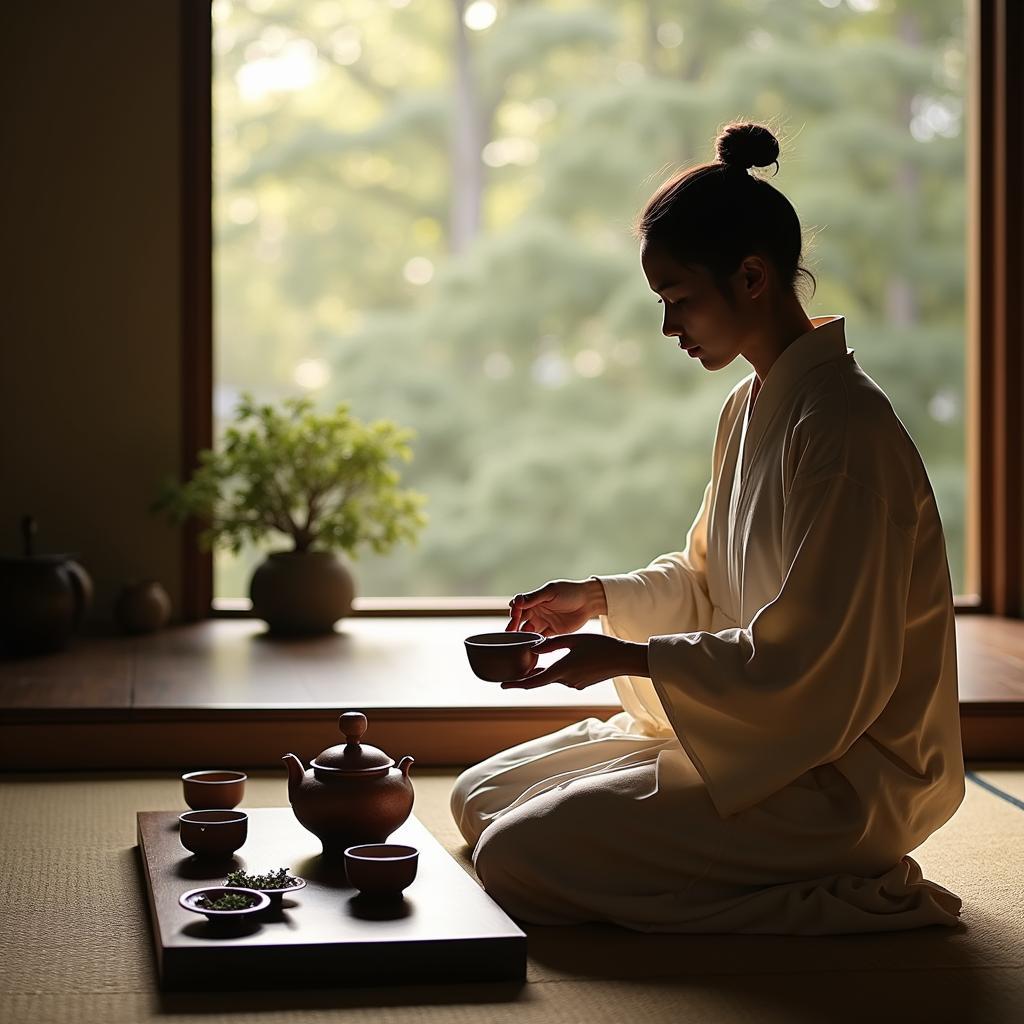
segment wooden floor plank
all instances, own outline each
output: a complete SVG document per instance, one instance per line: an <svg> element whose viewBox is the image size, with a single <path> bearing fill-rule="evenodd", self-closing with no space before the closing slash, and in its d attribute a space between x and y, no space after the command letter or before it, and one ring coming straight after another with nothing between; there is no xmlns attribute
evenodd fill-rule
<svg viewBox="0 0 1024 1024"><path fill-rule="evenodd" d="M586 696L563 687L548 687L543 691L506 691L476 678L469 668L462 641L466 636L499 628L495 618L407 619L361 617L345 621L335 635L307 640L269 640L262 622L242 619L217 620L167 631L149 639L140 657L133 706L137 708L334 708L349 704L412 708L450 707L569 706L581 704L616 706L611 682L590 689ZM555 660L558 655L547 655L540 664Z"/></svg>
<svg viewBox="0 0 1024 1024"><path fill-rule="evenodd" d="M409 619L361 617L345 621L334 636L294 641L268 640L261 622L244 619L222 619L172 628L144 638L93 637L79 640L71 650L57 654L0 661L0 710L62 708L334 707L354 701L394 707L567 706L582 703L614 706L615 700L610 682L589 689L585 696L558 686L536 691L504 691L471 675L461 640L468 634L496 629L498 619L482 616ZM957 619L958 664L962 703L1024 703L1024 621L965 614ZM551 663L558 655L546 655L540 663Z"/></svg>
<svg viewBox="0 0 1024 1024"><path fill-rule="evenodd" d="M1024 701L1024 621L991 616L963 615L957 618L958 675L961 701Z"/></svg>
<svg viewBox="0 0 1024 1024"><path fill-rule="evenodd" d="M133 678L136 659L136 642L129 638L92 638L80 641L69 650L42 656L11 658L0 658L0 710L57 708L72 709L125 709L131 707Z"/></svg>

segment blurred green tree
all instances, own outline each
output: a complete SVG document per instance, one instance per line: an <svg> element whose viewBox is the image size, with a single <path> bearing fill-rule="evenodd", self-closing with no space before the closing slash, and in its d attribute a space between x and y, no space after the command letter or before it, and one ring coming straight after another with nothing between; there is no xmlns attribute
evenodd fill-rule
<svg viewBox="0 0 1024 1024"><path fill-rule="evenodd" d="M303 391L325 407L347 400L362 418L387 417L416 428L416 458L403 480L429 496L429 524L417 549L361 559L356 572L362 595L504 595L558 577L627 570L681 544L710 471L710 445L720 403L747 363L709 375L664 339L629 228L644 199L675 168L710 158L720 125L743 117L769 122L784 145L776 182L800 213L819 286L808 313L844 312L859 363L886 391L925 458L943 515L955 587L963 586L965 497L964 374L965 226L963 97L966 83L963 0L479 0L237 0L214 0L216 412L222 423L243 389L266 401ZM241 596L258 551L218 560L217 595Z"/></svg>

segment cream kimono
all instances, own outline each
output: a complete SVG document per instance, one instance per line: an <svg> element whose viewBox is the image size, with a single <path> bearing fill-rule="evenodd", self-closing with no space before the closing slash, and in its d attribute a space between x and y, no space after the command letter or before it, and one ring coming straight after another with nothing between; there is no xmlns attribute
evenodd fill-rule
<svg viewBox="0 0 1024 1024"><path fill-rule="evenodd" d="M649 931L827 933L904 929L958 921L960 899L926 879L908 853L952 816L964 796L964 770L960 738L952 593L941 523L921 457L887 399L847 350L842 317L824 317L780 355L753 397L754 373L739 382L723 404L714 446L712 476L682 552L663 555L642 570L600 578L607 596L606 634L649 644L650 678L616 678L623 711L606 722L591 719L494 756L460 776L451 804L485 886L513 915L542 924L601 919Z"/></svg>

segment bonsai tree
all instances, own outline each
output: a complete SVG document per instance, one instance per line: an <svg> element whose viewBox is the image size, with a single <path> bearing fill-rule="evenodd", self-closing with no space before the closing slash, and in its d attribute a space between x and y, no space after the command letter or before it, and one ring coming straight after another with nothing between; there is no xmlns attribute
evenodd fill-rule
<svg viewBox="0 0 1024 1024"><path fill-rule="evenodd" d="M205 524L199 543L205 551L217 544L238 553L246 541L257 542L275 532L289 537L295 552L341 550L354 557L363 544L382 554L401 541L414 541L427 520L421 510L425 496L398 488L399 475L391 460L410 461L413 432L384 419L365 425L350 414L348 403L340 403L331 413L317 414L310 399L287 398L280 409L268 404L257 404L249 393L244 393L235 411L233 424L225 432L222 450L203 450L199 456L200 465L186 483L168 482L155 505L178 523L194 516Z"/></svg>

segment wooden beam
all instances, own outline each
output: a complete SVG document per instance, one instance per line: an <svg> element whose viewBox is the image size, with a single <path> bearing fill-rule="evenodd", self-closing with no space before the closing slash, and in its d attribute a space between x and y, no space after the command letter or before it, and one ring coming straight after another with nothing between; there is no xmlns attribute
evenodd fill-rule
<svg viewBox="0 0 1024 1024"><path fill-rule="evenodd" d="M1022 101L1021 55L1024 51L1024 6L1017 0L978 0L972 7L974 47L970 194L974 196L969 287L975 416L971 461L978 503L969 528L978 551L978 572L982 609L1000 616L1024 616L1022 592L1024 513L1021 480L1024 469L1024 422L1020 408L1024 395L1022 294L1024 290L1024 205L1022 201L1022 161L1024 157L1024 108Z"/></svg>
<svg viewBox="0 0 1024 1024"><path fill-rule="evenodd" d="M189 0L178 7L181 12L181 279L182 284L181 389L182 426L181 475L186 480L198 463L198 451L213 446L212 402L213 376L212 321L212 104L211 100L212 48L211 4L205 0ZM213 594L213 556L198 549L199 525L191 521L182 531L181 564L182 616L186 622L209 617Z"/></svg>
<svg viewBox="0 0 1024 1024"><path fill-rule="evenodd" d="M205 712L189 709L156 712L79 716L39 721L0 721L0 771L116 770L280 767L284 781L283 755L293 751L305 762L339 740L337 710L290 712L286 710ZM605 719L616 709L580 706L517 708L499 714L490 708L463 709L379 708L365 707L373 728L372 742L396 760L412 752L419 766L465 766L593 715Z"/></svg>

